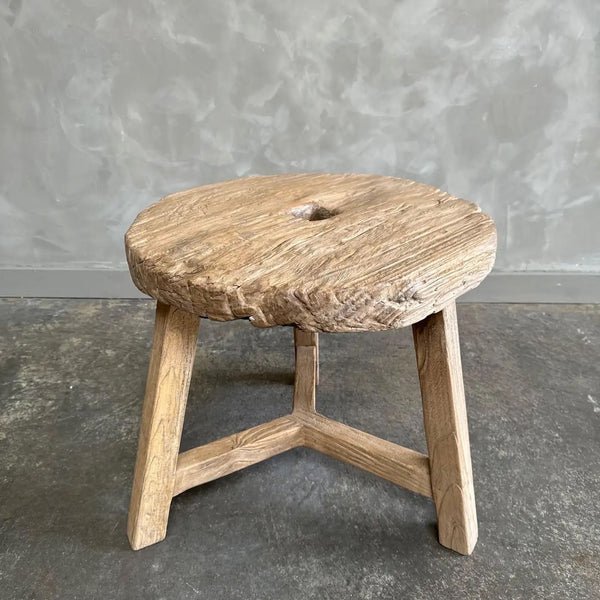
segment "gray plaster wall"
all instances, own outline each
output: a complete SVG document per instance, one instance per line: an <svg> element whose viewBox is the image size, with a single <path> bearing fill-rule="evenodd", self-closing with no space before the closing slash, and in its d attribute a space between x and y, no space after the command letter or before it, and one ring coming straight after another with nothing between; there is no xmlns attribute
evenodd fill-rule
<svg viewBox="0 0 600 600"><path fill-rule="evenodd" d="M540 271L600 272L600 84L600 3L596 0L452 0L238 1L82 0L0 0L0 268L22 267L119 270L125 268L122 235L137 212L166 193L209 182L248 175L308 171L354 171L395 175L424 181L479 203L496 221L500 233L497 271Z"/></svg>

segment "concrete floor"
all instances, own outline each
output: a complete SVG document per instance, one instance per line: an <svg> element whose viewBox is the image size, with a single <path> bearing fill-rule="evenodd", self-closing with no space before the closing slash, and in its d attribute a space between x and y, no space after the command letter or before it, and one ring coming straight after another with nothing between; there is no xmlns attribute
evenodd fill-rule
<svg viewBox="0 0 600 600"><path fill-rule="evenodd" d="M480 535L474 554L466 558L437 545L435 515L432 501L310 450L298 449L182 494L173 501L167 540L136 553L129 549L125 529L138 426L151 341L153 306L149 301L2 300L0 308L0 599L100 598L313 599L342 598L463 599L600 598L600 306L460 305L459 310ZM287 413L291 405L293 357L292 330L285 328L258 330L243 322L222 324L203 322L184 432L183 450ZM322 413L409 447L425 452L415 363L410 329L388 333L322 335L318 406Z"/></svg>

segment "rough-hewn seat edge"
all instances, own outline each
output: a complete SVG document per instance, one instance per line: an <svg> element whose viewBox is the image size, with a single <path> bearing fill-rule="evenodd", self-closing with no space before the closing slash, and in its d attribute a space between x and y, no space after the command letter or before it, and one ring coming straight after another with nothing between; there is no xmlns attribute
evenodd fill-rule
<svg viewBox="0 0 600 600"><path fill-rule="evenodd" d="M493 220L475 204L449 195L430 186L424 186L432 191L471 206L478 219L478 235L469 240L469 251L463 256L466 267L445 272L440 266L439 255L437 267L427 274L427 265L417 282L410 276L381 284L369 284L363 289L332 287L325 289L317 287L300 289L300 287L243 289L240 285L220 285L201 281L200 275L194 283L194 275L177 277L140 257L129 236L139 219L149 214L156 205L168 201L175 201L184 194L198 193L240 180L231 180L168 195L141 212L125 235L126 255L133 283L143 293L157 300L210 320L221 321L248 319L254 326L263 328L284 325L294 325L306 331L324 332L374 331L400 328L413 324L442 309L457 298L478 286L492 269L496 255L497 235ZM463 263L455 248L452 259L457 265ZM250 180L273 179L268 177L245 178ZM392 177L380 177L386 180L397 179Z"/></svg>
<svg viewBox="0 0 600 600"><path fill-rule="evenodd" d="M141 292L155 299L207 319L221 321L248 319L254 326L263 328L284 325L294 325L306 331L326 332L374 331L400 328L411 325L440 310L463 294L477 287L493 268L496 252L496 236L494 227L493 234L470 260L479 267L460 277L444 294L431 296L424 300L420 298L413 282L405 282L399 286L385 287L386 295L378 295L371 287L371 297L365 301L361 289L353 294L361 299L360 305L353 305L352 292L348 290L336 304L329 302L325 316L317 305L312 306L294 294L288 295L289 302L282 302L283 293L277 289L260 291L261 299L252 298L260 292L255 293L248 298L241 297L239 288L223 289L217 287L207 291L212 300L201 304L191 298L208 295L201 293L191 294L193 284L170 281L162 275L145 267L142 278L139 268L143 262L138 259L133 248L127 246L127 258L133 282ZM220 296L219 311L211 310L211 304ZM176 293L176 289L186 289L190 293L185 297ZM241 304L254 308L240 309ZM277 313L273 314L272 307L278 307ZM224 311L223 306L229 306L229 310ZM488 216L489 222L493 226L492 220Z"/></svg>

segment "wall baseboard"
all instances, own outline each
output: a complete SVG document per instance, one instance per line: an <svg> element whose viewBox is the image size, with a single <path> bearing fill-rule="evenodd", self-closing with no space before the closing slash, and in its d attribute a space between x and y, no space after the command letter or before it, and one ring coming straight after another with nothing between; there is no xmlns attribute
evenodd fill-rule
<svg viewBox="0 0 600 600"><path fill-rule="evenodd" d="M17 269L0 269L0 297L44 297L67 298L145 298L132 284L128 271L121 270ZM600 274L578 273L521 272L517 273L491 273L478 288L461 297L460 301L467 302L530 303L600 303Z"/></svg>

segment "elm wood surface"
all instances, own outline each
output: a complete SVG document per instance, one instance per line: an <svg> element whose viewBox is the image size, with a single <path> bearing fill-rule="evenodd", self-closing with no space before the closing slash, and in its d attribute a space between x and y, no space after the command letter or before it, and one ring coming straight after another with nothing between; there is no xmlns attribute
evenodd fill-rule
<svg viewBox="0 0 600 600"><path fill-rule="evenodd" d="M317 332L312 332L304 331L294 326L294 340L295 350L297 350L298 346L315 346L316 375L316 385L319 385L319 337ZM297 351L296 353L296 361L297 359Z"/></svg>
<svg viewBox="0 0 600 600"><path fill-rule="evenodd" d="M296 447L302 445L302 426L293 416L285 416L193 449L180 454L178 460L173 495L177 495L190 488L221 477Z"/></svg>
<svg viewBox="0 0 600 600"><path fill-rule="evenodd" d="M432 496L428 457L420 453L381 439L325 417L317 413L315 403L316 371L316 354L315 335L295 330L296 364L292 414L185 452L179 455L173 495L176 495L190 488L236 471L298 446L308 447L342 460L426 496ZM298 345L305 342L311 345Z"/></svg>
<svg viewBox="0 0 600 600"><path fill-rule="evenodd" d="M127 531L132 547L138 549L165 539L168 516L175 483L175 475L190 379L196 348L199 320L196 316L158 302L156 311L153 344L145 394Z"/></svg>
<svg viewBox="0 0 600 600"><path fill-rule="evenodd" d="M422 454L357 430L316 413L315 400L316 372L316 345L296 346L297 354L292 414L179 454L173 495L177 495L185 490L241 469L298 446L308 447L342 460L426 496L431 496L428 457ZM304 337L307 333L295 330L295 340L314 342L316 337Z"/></svg>
<svg viewBox="0 0 600 600"><path fill-rule="evenodd" d="M308 447L353 465L420 494L431 497L432 493L431 488L428 457L418 452L379 438L316 413L301 412L297 418L304 426L304 445Z"/></svg>
<svg viewBox="0 0 600 600"><path fill-rule="evenodd" d="M141 290L158 299L154 344L143 415L128 531L133 548L144 547L165 537L170 501L175 494L298 446L306 446L345 461L422 494L433 497L438 515L440 544L469 555L478 537L454 298L478 284L492 267L496 243L494 223L474 205L427 186L389 177L350 175L300 175L253 178L217 184L169 196L140 214L125 237L132 278ZM296 369L292 414L178 455L177 457L199 315L220 321L247 317L257 327L294 323ZM389 329L413 324L429 457L326 418L316 412L315 393L318 377L318 332Z"/></svg>
<svg viewBox="0 0 600 600"><path fill-rule="evenodd" d="M165 538L171 498L190 488L218 478L299 446L309 447L349 463L426 496L432 496L428 456L381 439L325 417L316 412L315 402L317 345L299 345L317 342L315 337L307 337L305 332L296 332L296 370L292 414L178 454L198 324L196 317L159 303L157 309L154 343L142 420L138 458L136 465L128 528L132 548L139 549Z"/></svg>
<svg viewBox="0 0 600 600"><path fill-rule="evenodd" d="M317 366L316 359L316 348L313 346L296 346L296 352L295 375L293 401L293 412L304 411L314 411L316 404L315 394Z"/></svg>
<svg viewBox="0 0 600 600"><path fill-rule="evenodd" d="M220 321L247 318L258 328L293 323L303 330L335 332L391 329L409 325L444 307L458 296L478 285L490 270L495 258L496 234L492 220L475 205L432 187L398 178L369 175L302 174L247 178L209 185L170 195L140 213L126 234L127 257L133 281L140 290L158 300L197 315Z"/></svg>
<svg viewBox="0 0 600 600"><path fill-rule="evenodd" d="M178 458L173 497L186 490L229 474L296 447L308 447L358 467L425 496L432 497L428 456L376 437L323 416L313 411L296 410L291 414L182 453Z"/></svg>
<svg viewBox="0 0 600 600"><path fill-rule="evenodd" d="M430 464L432 490L438 518L438 532L440 543L463 554L470 554L477 540L478 533L465 400L455 302L440 312L432 315L413 326L414 339L421 390L425 430Z"/></svg>

